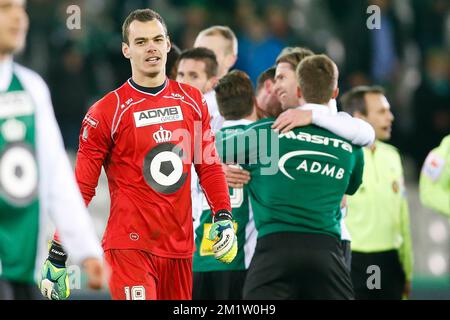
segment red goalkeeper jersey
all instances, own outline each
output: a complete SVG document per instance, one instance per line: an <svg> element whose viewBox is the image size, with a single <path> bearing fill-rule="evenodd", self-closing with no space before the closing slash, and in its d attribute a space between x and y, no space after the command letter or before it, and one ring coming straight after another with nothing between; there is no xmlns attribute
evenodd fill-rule
<svg viewBox="0 0 450 320"><path fill-rule="evenodd" d="M90 108L82 123L76 166L76 178L87 206L95 193L102 165L104 167L108 180L111 202L110 214L102 244L104 250L113 249L134 249L143 250L162 257L177 258L191 257L194 250L190 184L192 163L194 163L203 189L213 212L223 209L230 210L229 195L224 174L216 153L214 138L210 131L210 118L205 100L198 89L168 79L157 93L146 92L129 80L118 89L108 94Z"/></svg>

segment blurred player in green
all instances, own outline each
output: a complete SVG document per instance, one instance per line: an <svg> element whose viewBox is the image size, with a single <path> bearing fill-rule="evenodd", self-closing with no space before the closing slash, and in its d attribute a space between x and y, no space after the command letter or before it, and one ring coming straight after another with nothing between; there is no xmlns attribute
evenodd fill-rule
<svg viewBox="0 0 450 320"><path fill-rule="evenodd" d="M200 224L196 229L196 240L197 250L194 256L194 299L204 299L233 300L242 299L243 289L247 270L253 257L256 243L257 233L250 204L248 191L247 187L235 188L229 188L234 223L238 240L238 254L231 264L226 265L215 261L212 249L212 242L207 239L208 230L211 226L208 219L211 214L205 198ZM224 120L222 130L236 130L241 129L257 120L256 111L254 107L254 92L250 78L242 71L234 70L222 77L215 89L219 111Z"/></svg>
<svg viewBox="0 0 450 320"><path fill-rule="evenodd" d="M198 89L204 94L211 91L217 82L218 67L218 63L214 52L207 48L203 47L198 47L185 50L181 53L176 62L174 74L176 74L175 80L179 82L188 84ZM192 214L194 222L194 230L198 223L200 215L202 214L202 201L203 193L200 189L199 180L195 170L192 170L191 190L192 204Z"/></svg>
<svg viewBox="0 0 450 320"><path fill-rule="evenodd" d="M420 190L420 198L423 205L446 215L450 218L450 135L448 135L442 140L441 144L430 152L426 159L421 172L419 188Z"/></svg>
<svg viewBox="0 0 450 320"><path fill-rule="evenodd" d="M355 195L347 197L348 213L346 220L352 239L352 256L351 273L356 299L399 299L409 295L412 276L412 247L409 220L409 211L405 191L403 171L399 152L392 146L384 142L391 138L391 128L394 117L390 109L390 105L384 94L384 90L379 87L371 87L362 86L354 88L342 96L341 103L343 110L370 123L375 130L376 140L371 146L364 148L364 159L365 165L362 185ZM368 285L368 278L375 274L371 270L379 270L379 280Z"/></svg>
<svg viewBox="0 0 450 320"><path fill-rule="evenodd" d="M282 133L287 132L293 128L302 124L303 120L302 116L303 108L295 108L303 103L302 98L298 96L298 90L296 70L301 61L305 58L314 54L311 50L300 47L285 47L276 60L276 66L275 83L273 89L281 104L282 109L286 110L278 116L272 128L278 130ZM360 119L350 117L347 113L337 112L336 103L336 99L331 99L328 104L331 111L330 114L339 116L340 122L346 130L335 132L336 134L351 140L354 144L364 146L373 143L375 136L374 130L368 123ZM345 259L346 265L350 270L351 258L351 236L345 224L345 196L342 203L341 234L342 246ZM336 121L335 117L324 118L322 119L316 116L315 124L325 128L332 126ZM353 133L351 136L345 136L349 133Z"/></svg>
<svg viewBox="0 0 450 320"><path fill-rule="evenodd" d="M65 263L68 256L63 253L61 243L52 242L48 259L44 259L48 251L46 239L51 220L60 231L62 242L70 254L73 262L82 264L86 267L91 287L99 288L103 281L102 251L90 218L78 190L54 115L48 88L42 78L33 71L13 62L13 55L24 47L28 26L28 20L24 0L0 0L0 299L37 299L40 295L35 282L37 279L43 295L51 299L66 299L70 291ZM44 273L39 274L40 266L45 261Z"/></svg>
<svg viewBox="0 0 450 320"><path fill-rule="evenodd" d="M242 290L245 278L245 270L249 264L253 253L256 240L256 231L249 212L248 191L242 188L229 188L234 223L238 239L238 253L235 259L228 265L216 260L212 249L213 241L208 239L209 232L211 225L211 210L202 192L202 208L195 208L201 216L194 216L195 241L196 247L193 260L194 279L193 284L193 299L198 300L208 299L223 300L234 300L242 298ZM218 65L215 54L212 50L204 47L196 47L182 52L177 63L177 75L176 80L182 83L186 83L198 89L203 93L209 92L217 83ZM241 101L232 100L235 109L239 112L238 119L232 119L250 123L256 119L253 109L253 87L247 76L248 83L241 88L245 93L246 100ZM225 90L230 87L219 83L215 90L221 90L217 99L230 94ZM236 121L231 121L225 117L224 126L234 125ZM227 80L222 81L227 83L238 78L226 74ZM247 116L255 116L250 120L239 119L242 113L243 118ZM246 114L250 110L250 114Z"/></svg>

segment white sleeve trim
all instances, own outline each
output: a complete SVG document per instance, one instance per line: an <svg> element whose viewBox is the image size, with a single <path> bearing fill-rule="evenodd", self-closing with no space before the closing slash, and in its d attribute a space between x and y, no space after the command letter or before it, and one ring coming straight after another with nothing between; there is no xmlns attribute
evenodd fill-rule
<svg viewBox="0 0 450 320"><path fill-rule="evenodd" d="M336 115L332 115L320 112L316 112L313 109L312 114L312 123L318 126L328 130L337 135L349 140L355 145L366 146L373 144L375 137L375 132L371 125L362 119L355 118L344 112L340 112Z"/></svg>

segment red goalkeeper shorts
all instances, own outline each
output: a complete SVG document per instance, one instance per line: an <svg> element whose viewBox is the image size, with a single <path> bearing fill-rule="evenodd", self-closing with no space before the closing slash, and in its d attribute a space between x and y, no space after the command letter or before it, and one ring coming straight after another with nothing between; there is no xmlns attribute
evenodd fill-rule
<svg viewBox="0 0 450 320"><path fill-rule="evenodd" d="M192 258L184 259L163 258L140 250L119 250L114 249L105 251L105 259L111 270L109 285L111 295L114 300L188 300L192 299L192 283L193 279L192 270Z"/></svg>

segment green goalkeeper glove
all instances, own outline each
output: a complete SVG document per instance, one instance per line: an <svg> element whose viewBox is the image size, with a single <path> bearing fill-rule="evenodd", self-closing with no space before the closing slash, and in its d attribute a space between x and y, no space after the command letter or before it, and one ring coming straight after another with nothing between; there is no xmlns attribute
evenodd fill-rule
<svg viewBox="0 0 450 320"><path fill-rule="evenodd" d="M237 239L234 228L231 213L225 210L222 210L217 212L213 218L213 223L210 230L209 234L208 239L215 242L212 247L214 254L216 259L220 261L228 264L232 262L236 256L238 248L237 245Z"/></svg>
<svg viewBox="0 0 450 320"><path fill-rule="evenodd" d="M70 292L68 277L66 266L67 255L61 245L57 242L54 239L51 244L48 257L43 266L41 273L41 278L38 284L43 296L51 300L63 300L69 298Z"/></svg>

